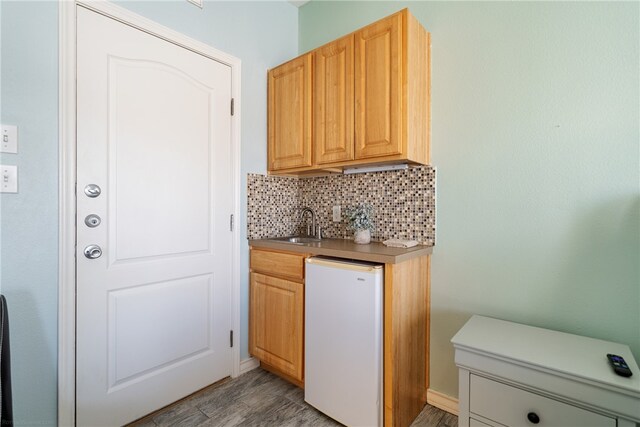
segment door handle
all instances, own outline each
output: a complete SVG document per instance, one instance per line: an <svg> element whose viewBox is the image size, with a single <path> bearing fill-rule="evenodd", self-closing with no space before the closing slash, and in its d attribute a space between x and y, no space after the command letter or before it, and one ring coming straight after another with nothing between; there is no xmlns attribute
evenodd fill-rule
<svg viewBox="0 0 640 427"><path fill-rule="evenodd" d="M89 197L91 198L95 198L99 196L101 194L101 190L99 186L95 184L88 184L84 189L85 194Z"/></svg>
<svg viewBox="0 0 640 427"><path fill-rule="evenodd" d="M99 258L102 254L102 252L101 248L97 245L88 245L84 250L84 254L86 258L91 259L95 259Z"/></svg>

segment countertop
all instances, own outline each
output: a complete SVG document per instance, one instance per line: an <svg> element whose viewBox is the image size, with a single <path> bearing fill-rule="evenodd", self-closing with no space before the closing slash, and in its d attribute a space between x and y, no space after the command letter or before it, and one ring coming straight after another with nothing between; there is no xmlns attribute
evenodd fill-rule
<svg viewBox="0 0 640 427"><path fill-rule="evenodd" d="M342 239L324 239L318 242L295 244L269 239L258 239L256 240L249 240L249 245L256 248L272 249L293 252L327 256L364 261L375 262L390 264L396 264L417 257L431 255L433 251L433 247L420 245L409 248L400 248L388 247L379 242L372 242L369 244L355 244L352 240Z"/></svg>

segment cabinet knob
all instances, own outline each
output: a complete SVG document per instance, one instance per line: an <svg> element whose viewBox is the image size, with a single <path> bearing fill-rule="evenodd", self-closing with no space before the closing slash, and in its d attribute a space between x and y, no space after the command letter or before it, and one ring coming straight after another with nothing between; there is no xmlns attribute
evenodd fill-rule
<svg viewBox="0 0 640 427"><path fill-rule="evenodd" d="M527 415L527 419L533 424L538 424L540 421L540 419L538 415L534 412L529 412Z"/></svg>

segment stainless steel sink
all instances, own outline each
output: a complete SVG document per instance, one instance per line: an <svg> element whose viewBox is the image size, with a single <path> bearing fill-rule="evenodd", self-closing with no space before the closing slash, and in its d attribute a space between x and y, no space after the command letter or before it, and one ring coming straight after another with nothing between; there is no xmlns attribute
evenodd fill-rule
<svg viewBox="0 0 640 427"><path fill-rule="evenodd" d="M321 240L313 237L305 236L288 236L290 237L273 238L268 240L272 240L287 243L300 244L320 242Z"/></svg>

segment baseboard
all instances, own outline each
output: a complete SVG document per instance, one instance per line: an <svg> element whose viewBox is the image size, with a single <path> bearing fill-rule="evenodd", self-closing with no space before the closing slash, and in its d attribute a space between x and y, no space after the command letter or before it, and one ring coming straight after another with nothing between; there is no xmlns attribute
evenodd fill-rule
<svg viewBox="0 0 640 427"><path fill-rule="evenodd" d="M252 357L249 358L241 361L240 364L240 368L239 375L241 375L254 369L255 369L260 366L260 364L259 360Z"/></svg>
<svg viewBox="0 0 640 427"><path fill-rule="evenodd" d="M427 403L433 406L443 410L457 416L459 412L459 403L458 399L452 397L428 388L427 393Z"/></svg>

